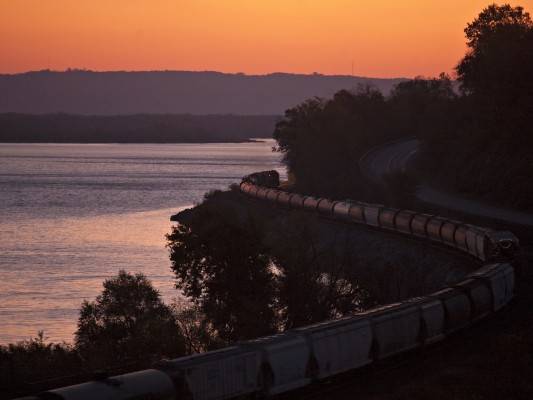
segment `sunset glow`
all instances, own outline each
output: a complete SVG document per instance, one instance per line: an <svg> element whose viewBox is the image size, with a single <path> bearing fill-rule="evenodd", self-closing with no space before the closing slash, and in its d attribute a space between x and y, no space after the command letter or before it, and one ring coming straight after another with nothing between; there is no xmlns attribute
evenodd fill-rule
<svg viewBox="0 0 533 400"><path fill-rule="evenodd" d="M463 29L491 2L486 0L450 0L446 1L404 0L365 1L361 0L194 0L80 0L22 0L10 1L2 0L0 7L0 73L17 73L41 69L64 70L68 68L88 69L98 71L123 70L209 70L233 73L264 74L273 72L308 73L316 72L331 75L353 75L373 77L394 77L435 76L442 72L450 73L466 49ZM521 6L531 12L533 0L510 3Z"/></svg>

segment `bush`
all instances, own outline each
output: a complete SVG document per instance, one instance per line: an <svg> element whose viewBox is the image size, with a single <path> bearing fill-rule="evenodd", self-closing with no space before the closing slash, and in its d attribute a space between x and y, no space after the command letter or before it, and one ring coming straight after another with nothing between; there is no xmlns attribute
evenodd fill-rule
<svg viewBox="0 0 533 400"><path fill-rule="evenodd" d="M94 368L106 367L119 364L131 364L137 367L143 367L156 360L163 358L175 358L185 354L184 340L170 307L164 304L159 293L142 273L133 275L121 270L117 276L103 282L104 289L93 302L84 301L81 308L75 339L76 346L82 358Z"/></svg>

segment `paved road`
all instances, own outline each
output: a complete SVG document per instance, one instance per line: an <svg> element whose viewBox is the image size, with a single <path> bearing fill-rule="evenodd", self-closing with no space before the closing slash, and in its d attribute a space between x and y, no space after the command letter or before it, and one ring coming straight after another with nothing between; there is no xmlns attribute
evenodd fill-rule
<svg viewBox="0 0 533 400"><path fill-rule="evenodd" d="M381 186L385 186L384 176L390 173L398 171L405 172L410 158L417 153L421 145L421 141L417 139L407 139L399 141L393 142L375 148L366 153L360 160L359 164L362 172L365 177L372 182Z"/></svg>
<svg viewBox="0 0 533 400"><path fill-rule="evenodd" d="M389 173L397 171L405 171L411 158L416 154L420 147L422 141L415 139L409 138L404 140L389 143L378 147L371 150L360 159L360 166L362 173L367 179L376 184L384 186L383 176ZM423 184L418 186L417 197L422 201L433 204L478 215L499 219L508 222L526 225L533 226L533 215L508 209L501 208L497 207L449 193L427 184Z"/></svg>

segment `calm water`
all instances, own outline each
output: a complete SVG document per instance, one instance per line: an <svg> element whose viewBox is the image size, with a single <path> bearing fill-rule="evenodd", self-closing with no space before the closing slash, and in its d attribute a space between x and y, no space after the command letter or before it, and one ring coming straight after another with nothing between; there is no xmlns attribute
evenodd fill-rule
<svg viewBox="0 0 533 400"><path fill-rule="evenodd" d="M201 200L204 193L211 189L223 189L246 174L260 170L277 169L281 172L278 154L271 153L272 141L258 143L232 144L109 145L0 144L0 344L26 339L42 330L53 341L72 341L80 306L83 299L93 300L102 289L102 281L115 275L120 268L132 272L142 272L149 277L168 303L180 294L174 289L164 235L171 230L170 214Z"/></svg>

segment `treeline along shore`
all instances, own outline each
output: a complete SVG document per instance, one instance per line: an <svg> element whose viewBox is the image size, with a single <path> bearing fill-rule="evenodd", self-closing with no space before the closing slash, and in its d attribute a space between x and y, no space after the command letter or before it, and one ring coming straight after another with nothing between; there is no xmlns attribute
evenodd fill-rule
<svg viewBox="0 0 533 400"><path fill-rule="evenodd" d="M273 126L279 117L275 115L244 116L238 115L205 115L201 116L185 114L146 114L103 116L92 116L65 114L40 114L2 113L0 117L0 142L9 143L183 143L244 142L254 138L267 138L272 137Z"/></svg>

